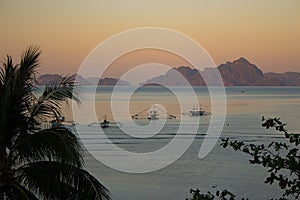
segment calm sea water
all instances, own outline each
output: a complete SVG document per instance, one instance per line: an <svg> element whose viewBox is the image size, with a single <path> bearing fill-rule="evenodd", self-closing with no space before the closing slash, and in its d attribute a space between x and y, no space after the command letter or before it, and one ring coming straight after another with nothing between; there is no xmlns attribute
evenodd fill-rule
<svg viewBox="0 0 300 200"><path fill-rule="evenodd" d="M212 186L217 185L218 189L228 189L239 197L248 197L252 199L267 199L280 196L280 192L277 186L269 186L264 184L264 179L267 174L264 168L248 164L249 157L239 152L235 152L229 149L224 149L219 146L221 138L229 138L254 143L268 143L273 140L285 141L284 137L279 133L261 128L261 117L279 117L288 124L287 128L291 131L299 133L300 129L298 123L300 115L300 87L226 87L227 109L225 125L218 143L204 159L198 159L198 153L204 138L208 126L210 122L210 116L192 118L189 120L200 120L199 129L192 144L179 160L160 170L142 174L133 174L121 172L110 168L93 158L90 154L86 151L86 168L98 178L111 191L113 199L131 200L144 199L183 199L189 197L189 189L198 188L202 191L213 190ZM168 144L173 138L177 131L181 118L181 111L176 95L166 88L154 87L144 87L137 90L130 99L129 106L130 115L135 114L154 104L161 104L167 112L178 117L174 120L167 120L162 130L153 137L145 138L135 138L123 133L119 128L115 127L105 129L105 133L113 143L126 150L136 152L148 152L159 149ZM106 113L109 120L113 120L110 102L112 87L102 87L97 90L95 105L99 122ZM76 127L85 132L83 143L92 145L97 154L109 155L110 150L103 148L102 140L94 140L97 133L97 127L88 126L89 116L84 120ZM204 110L211 111L211 105L209 93L205 87L194 87L199 102ZM187 97L183 110L189 110L194 104L188 100L189 95L184 87L176 87L176 91ZM85 101L91 100L92 89L85 86L82 90ZM147 120L140 119L135 122L142 126L147 125ZM129 89L124 87L120 95L128 94ZM126 118L126 113L117 113L122 115ZM71 113L67 113L67 117L71 118ZM122 98L118 100L122 103ZM142 135L147 133L139 133Z"/></svg>

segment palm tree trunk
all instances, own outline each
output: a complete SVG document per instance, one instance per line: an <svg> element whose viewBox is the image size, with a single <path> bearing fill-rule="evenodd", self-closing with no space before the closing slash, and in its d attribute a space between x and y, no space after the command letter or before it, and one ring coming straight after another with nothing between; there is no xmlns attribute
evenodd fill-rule
<svg viewBox="0 0 300 200"><path fill-rule="evenodd" d="M4 190L3 192L2 188L4 184L3 175L6 163L5 160L6 162L5 151L4 152L3 148L1 148L1 152L0 165L0 189L1 187L0 194L0 200L3 200L4 198Z"/></svg>

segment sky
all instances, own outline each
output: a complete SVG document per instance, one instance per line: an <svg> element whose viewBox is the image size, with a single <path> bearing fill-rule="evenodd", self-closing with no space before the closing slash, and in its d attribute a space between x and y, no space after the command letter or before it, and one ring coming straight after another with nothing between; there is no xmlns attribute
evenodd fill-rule
<svg viewBox="0 0 300 200"><path fill-rule="evenodd" d="M265 72L271 71L275 72L296 71L300 72L300 0L254 0L250 1L242 0L135 0L96 0L86 1L78 0L62 1L54 0L50 1L30 0L23 1L9 0L0 0L0 60L4 59L6 54L12 55L17 62L24 48L30 45L40 45L42 52L40 73L76 73L81 64L90 51L107 38L126 30L143 27L161 27L175 30L187 35L195 40L204 47L217 65L243 57L255 64ZM147 55L145 59L137 54L128 54L127 58L123 57L113 63L109 75L113 76L118 74L119 68L128 69L135 63L160 62L173 66L187 65L183 59L173 59L166 53L161 54L149 51L143 51L140 55Z"/></svg>

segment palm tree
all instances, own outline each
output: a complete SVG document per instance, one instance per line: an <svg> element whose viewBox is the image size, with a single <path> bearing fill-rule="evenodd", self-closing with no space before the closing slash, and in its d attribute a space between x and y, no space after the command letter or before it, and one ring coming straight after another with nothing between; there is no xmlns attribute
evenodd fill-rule
<svg viewBox="0 0 300 200"><path fill-rule="evenodd" d="M21 58L20 64L14 65L11 57L7 56L0 71L0 200L5 199L97 199L110 199L108 190L93 176L83 169L84 160L82 155L83 151L76 136L68 129L64 127L54 127L47 129L40 129L37 125L41 122L50 118L61 115L61 107L68 99L72 99L80 103L78 94L73 93L74 84L74 77L70 76L66 76L55 80L53 84L46 86L42 94L39 96L35 93L36 89L36 71L39 66L39 60L40 52L39 48L30 46L26 49Z"/></svg>

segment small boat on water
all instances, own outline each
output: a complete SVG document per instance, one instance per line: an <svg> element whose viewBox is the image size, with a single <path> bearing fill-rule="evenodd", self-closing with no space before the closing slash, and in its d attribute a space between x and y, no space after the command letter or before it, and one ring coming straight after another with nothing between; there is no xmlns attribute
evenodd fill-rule
<svg viewBox="0 0 300 200"><path fill-rule="evenodd" d="M192 110L188 111L188 114L191 116L201 116L205 115L205 111L201 110Z"/></svg>
<svg viewBox="0 0 300 200"><path fill-rule="evenodd" d="M63 116L59 116L54 119L50 121L51 127L59 127L63 126L68 127L77 125L79 124L72 120L65 120L65 117Z"/></svg>
<svg viewBox="0 0 300 200"><path fill-rule="evenodd" d="M167 119L176 119L176 116L168 113L164 110L162 106L158 104L154 104L138 113L130 117L135 120L140 119L156 120L164 118Z"/></svg>
<svg viewBox="0 0 300 200"><path fill-rule="evenodd" d="M200 107L198 106L193 106L193 108L185 113L183 114L188 115L192 117L195 116L202 116L211 115L211 113L206 111L201 108L201 105Z"/></svg>
<svg viewBox="0 0 300 200"><path fill-rule="evenodd" d="M100 123L101 128L108 128L110 123L107 119L106 115L105 114L104 120Z"/></svg>
<svg viewBox="0 0 300 200"><path fill-rule="evenodd" d="M107 128L112 126L110 125L119 126L117 125L121 126L123 124L119 122L112 122L107 119L107 115L105 113L103 121L99 122L93 122L88 125L88 126L99 125L100 125L101 128Z"/></svg>
<svg viewBox="0 0 300 200"><path fill-rule="evenodd" d="M157 110L149 110L149 114L147 118L150 120L158 120L159 119L159 115Z"/></svg>

